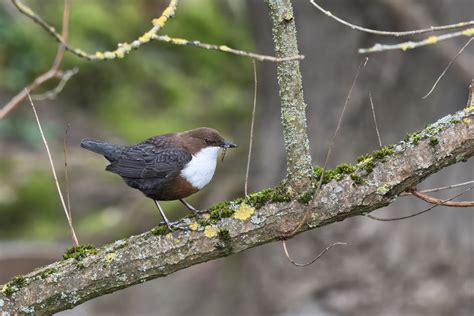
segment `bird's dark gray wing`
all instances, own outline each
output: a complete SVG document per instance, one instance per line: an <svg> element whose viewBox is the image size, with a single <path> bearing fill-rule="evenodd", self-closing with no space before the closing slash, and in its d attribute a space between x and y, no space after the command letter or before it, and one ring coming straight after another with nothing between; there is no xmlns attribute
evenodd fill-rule
<svg viewBox="0 0 474 316"><path fill-rule="evenodd" d="M183 149L171 148L158 148L147 142L137 145L131 146L125 150L119 158L106 167L106 170L117 174L126 178L142 179L151 178L164 178L177 175L184 166L192 159L192 155L187 151Z"/></svg>

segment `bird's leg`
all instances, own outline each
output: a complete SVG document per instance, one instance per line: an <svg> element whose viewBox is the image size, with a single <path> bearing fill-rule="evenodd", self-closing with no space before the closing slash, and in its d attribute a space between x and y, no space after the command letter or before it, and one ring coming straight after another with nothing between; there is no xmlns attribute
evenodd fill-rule
<svg viewBox="0 0 474 316"><path fill-rule="evenodd" d="M158 201L154 200L153 200L155 203L164 221L166 226L167 226L169 230L173 230L172 229L173 226L174 228L175 224L169 221L160 205L159 205Z"/></svg>
<svg viewBox="0 0 474 316"><path fill-rule="evenodd" d="M179 199L179 201L185 205L190 211L192 211L195 216L198 216L201 212L188 203L183 199Z"/></svg>

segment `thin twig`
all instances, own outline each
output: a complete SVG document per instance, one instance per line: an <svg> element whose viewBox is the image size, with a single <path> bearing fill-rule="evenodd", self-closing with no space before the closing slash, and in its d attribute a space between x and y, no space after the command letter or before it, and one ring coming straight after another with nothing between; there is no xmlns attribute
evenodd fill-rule
<svg viewBox="0 0 474 316"><path fill-rule="evenodd" d="M300 60L304 59L304 55L298 55L290 57L279 58L271 56L258 54L250 52L234 49L224 45L219 45L204 43L194 40L188 40L180 38L173 38L166 35L153 35L152 38L154 40L170 43L176 45L189 46L193 46L209 50L215 50L232 54L251 58L256 60L263 61L280 62L296 60Z"/></svg>
<svg viewBox="0 0 474 316"><path fill-rule="evenodd" d="M382 218L369 214L365 214L365 216L369 218L374 220L386 222L402 220L414 217L420 215L429 211L436 207L454 199L460 196L473 189L474 187L473 185L465 190L448 199L439 201L440 202L433 205L422 211L409 215L400 217L392 218Z"/></svg>
<svg viewBox="0 0 474 316"><path fill-rule="evenodd" d="M439 42L454 38L463 36L470 37L474 36L474 28L470 28L462 31L450 33L445 34L437 36L431 36L423 40L414 42L415 41L410 41L397 44L382 44L378 43L373 46L369 48L362 48L357 51L362 54L380 52L390 50L400 50L405 51L419 47L436 44Z"/></svg>
<svg viewBox="0 0 474 316"><path fill-rule="evenodd" d="M467 110L471 110L472 112L474 105L474 79L472 79L470 85L469 84L468 96L466 108Z"/></svg>
<svg viewBox="0 0 474 316"><path fill-rule="evenodd" d="M47 81L53 78L57 77L59 71L59 67L62 61L64 54L65 47L63 43L60 43L57 50L53 63L50 69L46 72L36 78L32 83L22 90L7 103L4 107L0 109L0 119L2 119L9 113L17 107L21 102L27 98L28 94L40 86ZM69 10L69 0L64 0L64 6L62 22L62 37L64 40L64 44L67 40L68 36Z"/></svg>
<svg viewBox="0 0 474 316"><path fill-rule="evenodd" d="M68 33L69 25L69 0L64 0L64 6L62 22L62 35L61 35L65 42L66 42L68 37L69 31ZM64 43L60 43L51 69L52 70L58 71L58 70L63 58L65 50L65 45Z"/></svg>
<svg viewBox="0 0 474 316"><path fill-rule="evenodd" d="M319 259L329 250L333 247L339 245L347 245L347 243L340 242L336 242L327 247L316 256L316 257L309 261L305 263L300 263L296 262L291 258L287 249L286 242L287 241L283 240L282 243L285 254L288 260L294 265L298 267L304 267L308 266L312 264Z"/></svg>
<svg viewBox="0 0 474 316"><path fill-rule="evenodd" d="M63 72L58 70L56 76L56 77L60 78L60 80L57 86L51 90L48 91L41 94L36 94L32 95L32 99L35 101L42 101L48 99L52 100L56 98L62 91L69 80L80 71L79 70L76 66L75 68L68 70Z"/></svg>
<svg viewBox="0 0 474 316"><path fill-rule="evenodd" d="M420 192L416 190L412 190L411 193L415 196L424 201L432 204L441 205L451 207L474 207L474 201L445 201L441 199L433 197L424 193Z"/></svg>
<svg viewBox="0 0 474 316"><path fill-rule="evenodd" d="M429 189L419 191L417 192L426 193L437 192L439 191L451 189L468 185L474 183L474 180L473 180L465 182L446 186ZM410 196L413 195L409 192L404 192L399 196Z"/></svg>
<svg viewBox="0 0 474 316"><path fill-rule="evenodd" d="M99 60L121 58L132 50L138 48L151 40L151 36L157 33L175 13L178 2L178 0L171 0L170 3L159 18L153 19L153 26L152 28L130 44L127 43L119 44L117 49L113 51L96 52L95 54L90 54L83 51L68 44L66 39L55 31L55 29L45 21L29 7L18 0L11 0L18 10L46 30L51 36L64 45L65 49L77 56L89 60Z"/></svg>
<svg viewBox="0 0 474 316"><path fill-rule="evenodd" d="M254 92L253 105L251 123L249 141L249 147L247 163L246 169L245 182L244 191L246 197L248 194L248 180L250 165L252 150L253 141L254 125L256 108L257 92L257 73L255 60L252 60L253 67L254 81Z"/></svg>
<svg viewBox="0 0 474 316"><path fill-rule="evenodd" d="M29 100L35 116L40 133L47 152L48 157L52 171L55 182L61 202L68 222L72 237L74 243L76 247L79 246L79 243L75 232L73 226L71 217L69 215L60 186L58 180L55 170L51 154L45 137L42 128L40 121L38 116L31 96L27 94Z"/></svg>
<svg viewBox="0 0 474 316"><path fill-rule="evenodd" d="M355 25L340 18L332 14L331 11L326 10L319 5L313 0L310 0L310 3L317 9L328 16L342 24L347 26L353 29L364 32L378 35L391 36L395 36L395 37L412 35L447 30L465 27L467 26L474 25L474 20L470 21L462 22L454 24L439 26L432 26L428 28L415 30L405 31L400 32L388 31L384 31L366 28Z"/></svg>
<svg viewBox="0 0 474 316"><path fill-rule="evenodd" d="M426 95L422 97L422 99L426 99L435 89L440 80L442 79L449 69L454 62L457 58L464 50L464 49L468 47L471 42L474 38L470 38L466 43L450 61L446 67L440 75L435 82L432 87Z"/></svg>
<svg viewBox="0 0 474 316"><path fill-rule="evenodd" d="M357 71L350 88L345 101L343 108L339 117L336 129L328 149L325 160L322 170L321 176L319 180L315 195L317 196L321 187L323 180L326 168L333 148L335 144L336 138L340 129L342 122L343 117L347 107L354 87L356 83L363 65L365 67L368 61L368 57L365 57L361 62L358 67Z"/></svg>
<svg viewBox="0 0 474 316"><path fill-rule="evenodd" d="M68 129L69 131L70 124L67 124L64 133L63 146L64 158L65 176L66 188L67 208L69 216L70 217L72 221L72 216L70 199L69 180L68 174L67 145Z"/></svg>
<svg viewBox="0 0 474 316"><path fill-rule="evenodd" d="M299 59L305 58L301 55L285 58L278 58L271 56L263 55L230 48L224 45L219 45L202 43L198 41L191 41L179 38L174 38L164 35L157 34L170 18L174 16L177 8L178 0L171 0L170 3L159 18L153 19L153 27L137 39L130 43L119 43L117 49L110 51L98 51L94 54L85 52L66 43L66 40L60 35L45 21L30 8L18 0L11 0L18 10L38 24L59 42L65 46L65 49L77 56L91 61L102 60L120 59L127 55L133 50L137 49L143 45L148 43L152 40L162 41L178 45L183 45L194 46L206 49L219 51L252 58L261 61L281 62Z"/></svg>
<svg viewBox="0 0 474 316"><path fill-rule="evenodd" d="M378 126L376 118L376 115L374 106L370 90L369 92L369 99L372 112L373 119L376 131L376 132L378 139L379 146L382 147L382 142Z"/></svg>

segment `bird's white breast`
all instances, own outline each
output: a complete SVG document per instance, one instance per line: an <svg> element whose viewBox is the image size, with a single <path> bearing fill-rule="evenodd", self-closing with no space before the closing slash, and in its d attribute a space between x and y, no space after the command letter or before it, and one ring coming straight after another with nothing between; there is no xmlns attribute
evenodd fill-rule
<svg viewBox="0 0 474 316"><path fill-rule="evenodd" d="M187 180L192 186L198 189L201 189L209 183L212 178L215 171L216 165L216 161L219 151L220 147L207 147L202 149L193 156L190 162L187 163L181 172L181 176Z"/></svg>

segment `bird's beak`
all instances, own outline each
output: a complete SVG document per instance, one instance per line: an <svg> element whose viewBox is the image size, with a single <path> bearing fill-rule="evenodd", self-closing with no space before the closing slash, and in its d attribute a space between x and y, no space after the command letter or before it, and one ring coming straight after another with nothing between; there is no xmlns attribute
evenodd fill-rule
<svg viewBox="0 0 474 316"><path fill-rule="evenodd" d="M233 143L226 140L225 139L223 146L221 147L226 148L233 148L238 147L237 145Z"/></svg>

